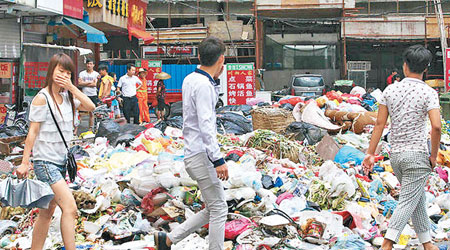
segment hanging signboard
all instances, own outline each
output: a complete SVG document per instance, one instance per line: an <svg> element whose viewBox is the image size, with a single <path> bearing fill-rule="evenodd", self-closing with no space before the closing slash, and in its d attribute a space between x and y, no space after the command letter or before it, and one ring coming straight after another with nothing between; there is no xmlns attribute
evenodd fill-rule
<svg viewBox="0 0 450 250"><path fill-rule="evenodd" d="M226 65L227 69L227 89L228 105L239 105L246 104L247 100L255 97L255 84L254 63L230 63Z"/></svg>
<svg viewBox="0 0 450 250"><path fill-rule="evenodd" d="M79 19L83 19L83 0L64 0L63 3L63 14L66 16L73 17Z"/></svg>
<svg viewBox="0 0 450 250"><path fill-rule="evenodd" d="M448 92L450 89L450 48L446 48L445 53L445 70L444 74L445 80L445 92Z"/></svg>
<svg viewBox="0 0 450 250"><path fill-rule="evenodd" d="M148 3L143 2L140 0L128 0L129 11L128 16L128 28L135 28L139 30L145 31L146 24L147 4Z"/></svg>
<svg viewBox="0 0 450 250"><path fill-rule="evenodd" d="M154 79L157 74L162 72L162 61L157 61L141 60L137 60L136 63L136 67L139 68L143 68L147 70L147 75L146 80L147 78L147 83L148 93L156 93L157 91L157 87L158 79Z"/></svg>

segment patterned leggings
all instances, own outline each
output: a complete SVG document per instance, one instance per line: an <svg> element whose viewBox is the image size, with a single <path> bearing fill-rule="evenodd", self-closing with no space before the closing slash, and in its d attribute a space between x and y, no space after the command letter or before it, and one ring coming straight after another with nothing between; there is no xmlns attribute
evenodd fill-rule
<svg viewBox="0 0 450 250"><path fill-rule="evenodd" d="M391 153L391 163L395 174L401 184L401 188L398 206L396 208L390 220L389 227L384 238L397 242L403 230L411 217L415 231L421 243L425 243L431 241L430 228L430 222L427 214L426 207L425 186L431 171L431 167L428 154L424 152L403 152L399 153Z"/></svg>

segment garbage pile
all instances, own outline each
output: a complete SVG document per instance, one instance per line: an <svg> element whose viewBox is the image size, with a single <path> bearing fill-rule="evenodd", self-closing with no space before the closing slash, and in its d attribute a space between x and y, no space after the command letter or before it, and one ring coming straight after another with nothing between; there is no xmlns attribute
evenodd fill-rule
<svg viewBox="0 0 450 250"><path fill-rule="evenodd" d="M229 180L223 182L229 211L225 232L225 249L247 250L253 249L379 249L391 216L396 208L400 185L393 172L389 159L390 145L384 140L377 149L377 163L370 177L363 174L361 164L368 146L375 112L380 95L379 91L354 95L331 92L317 99L305 100L299 97L286 97L267 108L263 105L226 107L218 112L218 140L229 168ZM101 125L94 141L78 140L75 155L79 169L77 179L71 185L79 211L76 233L77 249L152 249L155 245L151 234L157 230L171 231L186 219L202 209L204 205L196 182L190 178L184 167L183 143L180 119L178 115L162 123L150 124L146 127L122 126L107 120ZM450 219L446 214L450 209L450 196L447 185L450 162L450 151L443 146L439 156L439 165L431 175L427 187L427 199L433 238L437 243L449 239ZM0 214L0 248L5 249L28 249L31 244L32 227L36 217L36 209L2 207ZM286 109L291 116L283 132L273 132L270 128L253 130L255 122L252 118L253 110L264 108L267 114L279 115L266 109ZM174 249L208 249L208 231L206 225L172 248ZM57 207L44 249L57 249L63 246L59 231L61 212ZM396 248L416 247L419 243L412 226L407 225ZM10 181L5 170L0 183Z"/></svg>

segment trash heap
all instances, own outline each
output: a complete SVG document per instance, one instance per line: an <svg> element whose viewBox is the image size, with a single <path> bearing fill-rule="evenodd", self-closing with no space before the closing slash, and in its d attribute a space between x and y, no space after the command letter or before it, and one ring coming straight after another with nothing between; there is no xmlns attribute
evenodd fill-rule
<svg viewBox="0 0 450 250"><path fill-rule="evenodd" d="M218 141L229 167L229 180L223 182L229 211L225 232L225 249L247 250L255 249L379 249L391 216L396 208L400 185L394 174L389 160L390 148L389 143L383 140L377 150L377 163L371 176L363 175L361 164L370 139L370 135L380 94L379 90L370 94L354 95L330 92L320 98L307 100L297 97L287 97L274 104L228 106L218 110ZM158 230L170 231L204 207L200 190L185 170L184 163L181 114L167 121L142 127L131 125L119 125L110 120L102 122L95 139L78 140L75 152L79 170L75 183L70 183L79 211L76 233L77 249L154 249L152 233ZM443 146L439 153L439 165L431 175L426 188L428 209L433 239L438 243L449 239L450 219L446 214L450 209L450 195L447 184L450 161L450 151ZM32 227L35 221L37 209L3 207L0 214L0 248L5 249L28 249L31 245ZM208 249L208 226L206 225L176 245L172 249ZM57 207L44 249L57 249L63 246L59 231L61 212ZM420 244L411 226L407 225L396 248L414 247ZM272 126L257 119L276 122ZM1 183L8 180L5 171ZM285 116L283 122L273 118Z"/></svg>

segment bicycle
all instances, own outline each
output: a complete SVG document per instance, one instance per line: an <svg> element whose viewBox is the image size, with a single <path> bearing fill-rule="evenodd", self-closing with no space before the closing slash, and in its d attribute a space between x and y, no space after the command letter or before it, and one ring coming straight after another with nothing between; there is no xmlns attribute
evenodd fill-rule
<svg viewBox="0 0 450 250"><path fill-rule="evenodd" d="M16 126L27 132L29 127L28 116L29 110L29 106L28 102L23 102L22 107L23 105L23 110L19 112L16 111L16 105L14 104L5 104L5 108L7 109L3 124L0 124L0 129L11 126Z"/></svg>

